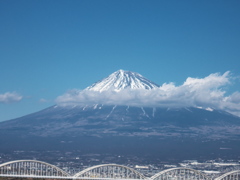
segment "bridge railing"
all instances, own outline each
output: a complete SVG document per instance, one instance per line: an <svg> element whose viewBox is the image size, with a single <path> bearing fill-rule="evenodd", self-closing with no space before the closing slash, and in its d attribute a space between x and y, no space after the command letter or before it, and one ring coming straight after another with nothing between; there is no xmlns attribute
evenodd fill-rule
<svg viewBox="0 0 240 180"><path fill-rule="evenodd" d="M5 163L0 165L0 174L3 178L4 175L5 177L10 176L19 176L24 177L22 176L33 177L66 177L70 176L69 174L59 168L55 166L44 162L32 160L21 160L17 161L13 161Z"/></svg>
<svg viewBox="0 0 240 180"><path fill-rule="evenodd" d="M45 162L33 160L18 160L0 164L0 177L8 177L31 178L59 179L63 179L100 180L134 180L138 179L143 180L200 180L210 180L210 178L203 173L199 171L192 169L180 167L176 168L168 169L160 172L150 178L145 177L144 175L137 171L128 167L120 165L114 164L107 164L95 166L86 169L78 173L73 176L69 175L68 173L57 167L53 165L49 164ZM218 177L213 180L240 180L240 170L229 172Z"/></svg>
<svg viewBox="0 0 240 180"><path fill-rule="evenodd" d="M179 180L177 179L186 180L209 180L211 179L204 174L199 171L193 169L181 167L177 167L179 168L173 168L164 170L158 173L151 177L152 180L165 180L174 179Z"/></svg>
<svg viewBox="0 0 240 180"><path fill-rule="evenodd" d="M88 168L74 175L74 177L90 177L103 178L122 179L146 179L146 177L142 174L135 170L126 166L119 165L115 164L102 164L104 165L99 165Z"/></svg>
<svg viewBox="0 0 240 180"><path fill-rule="evenodd" d="M240 180L240 170L234 170L236 171L232 171L224 174L216 178L215 180Z"/></svg>

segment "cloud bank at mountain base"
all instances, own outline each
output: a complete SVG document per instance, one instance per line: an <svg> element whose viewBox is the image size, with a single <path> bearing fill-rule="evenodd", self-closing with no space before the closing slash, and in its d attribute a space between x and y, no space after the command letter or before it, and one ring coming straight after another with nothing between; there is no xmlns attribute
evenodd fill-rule
<svg viewBox="0 0 240 180"><path fill-rule="evenodd" d="M125 89L118 92L112 90L99 92L85 89L86 90L81 90L75 89L71 90L60 96L56 100L57 104L63 106L68 106L101 104L112 105L121 105L153 107L202 107L206 108L210 107L215 109L224 110L233 114L240 116L240 92L235 92L229 95L228 96L226 91L228 86L230 86L234 78L232 77L230 72L228 71L223 74L218 73L214 73L204 78L196 78L188 77L183 84L178 86L173 83L166 83L162 84L159 88L155 88L151 90L139 89Z"/></svg>

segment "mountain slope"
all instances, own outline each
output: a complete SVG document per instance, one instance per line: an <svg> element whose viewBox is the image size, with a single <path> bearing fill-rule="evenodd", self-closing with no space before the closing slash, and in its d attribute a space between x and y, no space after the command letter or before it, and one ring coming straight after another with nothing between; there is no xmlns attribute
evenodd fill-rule
<svg viewBox="0 0 240 180"><path fill-rule="evenodd" d="M93 136L97 137L114 136L138 136L142 137L153 136L158 136L162 138L171 137L187 136L193 138L198 136L209 139L230 138L228 137L235 138L240 134L239 130L240 124L240 118L224 112L215 110L211 111L197 108L172 108L174 109L164 108L138 107L120 106L115 106L93 105L95 106L75 107L75 108L56 106L51 107L39 112L19 118L14 120L3 122L1 124L0 130L15 133L19 133L25 135L30 135L50 137L63 136Z"/></svg>

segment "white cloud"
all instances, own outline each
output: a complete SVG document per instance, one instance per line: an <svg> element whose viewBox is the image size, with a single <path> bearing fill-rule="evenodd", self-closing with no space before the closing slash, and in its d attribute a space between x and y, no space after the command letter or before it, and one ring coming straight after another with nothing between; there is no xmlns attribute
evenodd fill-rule
<svg viewBox="0 0 240 180"><path fill-rule="evenodd" d="M10 103L17 102L21 100L22 100L23 97L17 93L15 92L7 92L3 94L0 94L0 103Z"/></svg>
<svg viewBox="0 0 240 180"><path fill-rule="evenodd" d="M229 112L238 116L240 116L240 92L236 91L238 92L235 92L229 96L224 98L224 100L222 104L222 107L220 108L224 109Z"/></svg>
<svg viewBox="0 0 240 180"><path fill-rule="evenodd" d="M118 92L112 91L105 91L99 92L87 90L79 90L75 89L67 92L61 96L56 99L57 103L61 105L75 105L98 104L130 105L145 106L170 107L188 107L192 106L203 107L207 108L208 107L225 110L236 115L240 115L240 92L236 92L229 96L225 96L226 92L223 89L231 83L232 76L231 78L230 72L227 72L222 75L218 73L211 74L204 78L187 78L185 82L181 85L177 86L173 83L165 83L157 89L148 90L140 89L137 90L127 89Z"/></svg>

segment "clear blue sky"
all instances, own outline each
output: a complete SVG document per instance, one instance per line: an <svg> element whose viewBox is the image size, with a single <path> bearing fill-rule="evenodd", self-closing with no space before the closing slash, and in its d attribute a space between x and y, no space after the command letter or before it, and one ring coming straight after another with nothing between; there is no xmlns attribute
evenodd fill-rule
<svg viewBox="0 0 240 180"><path fill-rule="evenodd" d="M123 69L137 72L160 85L166 82L173 82L180 85L189 77L205 77L212 73L230 71L235 76L240 76L240 0L203 0L199 1L183 0L90 0L0 0L0 21L1 25L0 32L0 94L13 93L23 96L21 100L16 102L0 102L0 121L18 117L44 109L54 104L56 98L72 88L82 89L107 76L118 69ZM240 87L239 81L228 88L230 92L238 91Z"/></svg>

